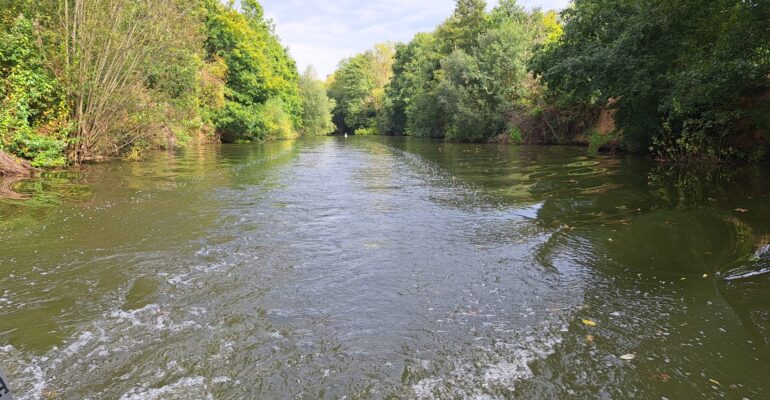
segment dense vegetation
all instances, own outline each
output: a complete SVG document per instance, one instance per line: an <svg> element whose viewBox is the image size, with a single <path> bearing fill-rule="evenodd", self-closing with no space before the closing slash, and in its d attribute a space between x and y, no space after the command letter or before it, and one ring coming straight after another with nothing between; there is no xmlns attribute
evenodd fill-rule
<svg viewBox="0 0 770 400"><path fill-rule="evenodd" d="M335 101L337 106L334 113L334 120L340 131L349 132L361 135L384 133L382 116L385 97L385 87L391 79L393 63L394 49L393 44L378 44L371 50L344 60L340 64L339 68L329 80L329 94Z"/></svg>
<svg viewBox="0 0 770 400"><path fill-rule="evenodd" d="M418 33L410 43L396 45L391 78L384 86L384 99L381 83L375 80L378 64L371 61L376 50L343 61L332 79L331 94L340 106L334 116L338 127L348 132L411 135L461 141L502 141L546 143L588 142L598 147L609 144L633 151L650 151L660 159L678 161L711 161L737 157L762 158L770 119L770 2L753 0L677 1L645 0L576 0L563 13L526 11L513 0L503 0L489 12L483 0L458 0L454 14L430 33Z"/></svg>
<svg viewBox="0 0 770 400"><path fill-rule="evenodd" d="M308 136L313 135L323 135L331 133L336 129L332 121L332 113L336 106L336 102L328 97L325 83L319 80L314 69L310 66L300 78L299 85L300 93L302 100L302 133Z"/></svg>
<svg viewBox="0 0 770 400"><path fill-rule="evenodd" d="M484 141L503 135L518 141L525 140L517 123L521 118L535 112L544 95L543 91L526 67L537 46L556 40L562 31L555 12L527 11L511 0L503 0L490 12L486 12L486 3L481 0L459 0L453 15L431 33L419 33L409 44L398 44L392 58L392 76L382 89L370 83L374 71L368 73L366 68L377 64L365 62L380 51L371 51L344 61L333 78L330 92L339 104L376 105L367 107L351 107L337 111L337 127L382 134L405 134L423 137L438 137L461 141ZM348 112L349 108L363 112Z"/></svg>
<svg viewBox="0 0 770 400"><path fill-rule="evenodd" d="M577 0L562 16L566 32L559 42L547 47L533 61L534 70L566 101L602 105L611 100L617 126L622 132L623 143L632 150L649 148L662 158L676 160L704 157L711 159L728 157L740 149L741 135L751 146L758 138L745 138L746 135L766 134L769 126L767 100L770 69L770 2L757 0L740 1L726 0L698 1Z"/></svg>
<svg viewBox="0 0 770 400"><path fill-rule="evenodd" d="M419 33L408 43L386 43L342 61L338 70L323 83L310 70L302 77L257 0L242 0L238 7L215 0L0 0L0 151L28 159L34 167L54 167L112 156L139 159L147 148L177 148L193 141L245 142L329 133L402 134L458 141L533 143L587 143L650 152L663 161L716 161L735 158L759 159L766 156L770 109L770 2L757 0L671 1L653 0L576 0L560 14L524 9L514 0L501 0L491 11L484 0L458 0L454 13L432 32Z"/></svg>
<svg viewBox="0 0 770 400"><path fill-rule="evenodd" d="M312 134L329 132L330 104L319 81L301 80L294 62L275 34L272 23L264 17L262 7L254 0L241 0L239 9L216 0L0 0L0 150L30 160L34 167L52 167L113 156L140 158L145 149L180 147L194 140L235 142L296 137L301 132Z"/></svg>

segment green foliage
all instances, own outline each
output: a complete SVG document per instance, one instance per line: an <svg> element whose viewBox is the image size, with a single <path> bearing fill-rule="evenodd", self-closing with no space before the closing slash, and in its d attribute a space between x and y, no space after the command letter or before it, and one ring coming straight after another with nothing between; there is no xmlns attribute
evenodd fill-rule
<svg viewBox="0 0 770 400"><path fill-rule="evenodd" d="M58 167L67 164L63 152L67 145L66 139L67 121L61 116L67 112L62 106L62 94L60 85L45 67L38 48L35 43L32 21L21 15L7 22L11 25L2 27L0 34L0 109L0 150L6 150L18 156L32 160L33 167Z"/></svg>
<svg viewBox="0 0 770 400"><path fill-rule="evenodd" d="M299 77L295 63L273 32L271 23L265 20L260 4L252 0L243 2L243 12L239 12L213 1L209 2L206 20L207 35L206 46L209 56L220 58L225 62L227 69L225 100L226 104L222 110L214 114L215 124L225 142L261 140L271 137L293 136L285 132L285 123L275 123L274 119L282 119L284 115L288 116L292 130L301 125L301 99L299 91ZM279 103L286 113L279 113L273 108ZM254 113L270 114L268 118Z"/></svg>
<svg viewBox="0 0 770 400"><path fill-rule="evenodd" d="M0 148L31 160L33 165L51 167L64 165L68 159L78 162L112 156L140 159L148 149L182 147L206 133L211 141L216 130L225 141L247 141L295 137L303 122L303 102L312 108L315 104L300 97L299 76L294 62L277 38L271 21L265 19L261 5L255 0L242 0L238 9L217 0L161 0L150 2L124 2L120 0L80 0L74 3L55 0L0 0ZM316 129L329 131L328 120L327 125ZM328 101L319 106L330 109Z"/></svg>
<svg viewBox="0 0 770 400"><path fill-rule="evenodd" d="M560 34L560 27L556 21L555 13L527 12L513 0L503 0L490 12L485 12L485 2L474 0L458 1L454 14L431 34L419 34L408 45L398 45L394 65L394 76L386 91L388 99L387 115L393 130L423 137L441 137L457 141L487 141L505 132L520 131L519 127L514 126L515 114L526 111L540 94L537 83L528 71L527 64L537 45L552 40Z"/></svg>
<svg viewBox="0 0 770 400"><path fill-rule="evenodd" d="M387 133L380 123L379 117L385 108L385 87L391 79L395 49L391 44L378 44L374 49L347 59L343 60L334 75L329 86L329 96L336 102L335 115L338 130L346 132L366 132L370 134Z"/></svg>
<svg viewBox="0 0 770 400"><path fill-rule="evenodd" d="M365 136L378 135L379 133L376 127L361 127L363 128L359 128L354 131L354 134L360 136Z"/></svg>
<svg viewBox="0 0 770 400"><path fill-rule="evenodd" d="M593 153L597 153L601 151L612 152L616 151L617 145L621 139L621 136L617 131L610 134L602 134L596 130L591 130L586 135L588 139L589 151Z"/></svg>
<svg viewBox="0 0 770 400"><path fill-rule="evenodd" d="M67 146L66 141L55 139L47 136L36 134L27 130L21 130L16 132L11 139L7 150L11 153L23 158L31 160L31 166L36 167L52 168L65 166L69 163L63 153Z"/></svg>
<svg viewBox="0 0 770 400"><path fill-rule="evenodd" d="M335 107L335 102L328 97L325 84L317 78L315 72L312 68L308 68L304 74L300 77L299 86L302 99L302 131L304 135L325 135L334 131L335 127L332 121L332 112Z"/></svg>
<svg viewBox="0 0 770 400"><path fill-rule="evenodd" d="M677 2L617 0L578 0L561 15L566 23L563 37L545 48L532 64L535 71L567 101L603 105L613 98L618 127L622 130L626 146L633 150L645 149L654 141L656 146L684 146L673 150L672 156L678 157L697 152L716 157L723 153L721 145L726 134L741 118L741 97L765 80L770 72L770 34L770 2L718 0L711 1L687 0Z"/></svg>
<svg viewBox="0 0 770 400"><path fill-rule="evenodd" d="M266 139L274 140L293 139L298 136L297 132L294 128L293 117L287 110L286 104L279 98L271 98L265 103L258 106L256 115L258 119L260 131L267 133Z"/></svg>
<svg viewBox="0 0 770 400"><path fill-rule="evenodd" d="M410 43L397 45L393 69L394 75L390 83L386 88L386 112L392 132L408 134L424 137L436 137L443 136L443 117L436 100L435 92L436 88L435 74L440 67L441 54L439 52L435 34L420 33L416 35Z"/></svg>
<svg viewBox="0 0 770 400"><path fill-rule="evenodd" d="M478 44L478 40L483 33L488 29L489 21L486 11L486 0L457 0L456 6L453 15L437 29L436 34L439 38L440 50L443 54L447 54L457 50L462 50L468 52L472 51Z"/></svg>
<svg viewBox="0 0 770 400"><path fill-rule="evenodd" d="M272 139L289 139L296 136L291 116L285 109L285 105L280 98L273 98L262 104L247 106L229 100L215 117L216 127L221 133L223 142L238 143L261 141Z"/></svg>
<svg viewBox="0 0 770 400"><path fill-rule="evenodd" d="M524 141L522 132L518 129L518 128L514 127L510 129L509 135L511 142L516 144L520 144Z"/></svg>

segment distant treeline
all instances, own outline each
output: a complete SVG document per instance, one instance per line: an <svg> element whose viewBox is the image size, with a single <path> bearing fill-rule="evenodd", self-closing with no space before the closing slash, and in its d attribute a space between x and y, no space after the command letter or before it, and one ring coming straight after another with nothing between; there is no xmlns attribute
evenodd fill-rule
<svg viewBox="0 0 770 400"><path fill-rule="evenodd" d="M107 157L141 158L145 149L176 147L195 140L235 142L296 137L301 134L326 134L333 130L330 113L333 104L326 96L325 87L310 70L300 78L294 61L278 40L271 21L265 19L261 5L255 0L242 0L239 8L214 0L0 0L0 150L30 160L35 167L53 167Z"/></svg>
<svg viewBox="0 0 770 400"><path fill-rule="evenodd" d="M385 44L343 61L335 74L328 79L329 94L337 103L334 120L340 131L362 134L403 134L459 141L499 141L523 143L566 143L581 141L599 147L619 147L633 151L646 151L663 160L680 161L743 158L759 159L767 155L767 141L770 124L770 0L576 0L561 13L525 10L513 0L502 0L489 12L484 0L458 0L454 13L432 32L417 34L409 44Z"/></svg>

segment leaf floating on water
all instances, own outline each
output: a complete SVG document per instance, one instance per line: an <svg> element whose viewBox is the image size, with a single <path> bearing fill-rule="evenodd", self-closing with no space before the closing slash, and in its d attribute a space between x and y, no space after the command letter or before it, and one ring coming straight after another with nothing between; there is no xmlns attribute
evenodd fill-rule
<svg viewBox="0 0 770 400"><path fill-rule="evenodd" d="M705 274L701 277L704 279L708 278L710 276L707 274Z"/></svg>
<svg viewBox="0 0 770 400"><path fill-rule="evenodd" d="M582 322L584 325L592 327L596 327L598 325L595 321L587 319L583 319Z"/></svg>
<svg viewBox="0 0 770 400"><path fill-rule="evenodd" d="M710 382L717 385L721 386L721 383L718 381L713 379L709 379L709 383Z"/></svg>
<svg viewBox="0 0 770 400"><path fill-rule="evenodd" d="M593 335L588 335L586 336L586 340L589 344L590 343L594 342L595 338Z"/></svg>
<svg viewBox="0 0 770 400"><path fill-rule="evenodd" d="M620 357L622 360L629 361L634 360L636 357L636 355L632 354L627 354Z"/></svg>
<svg viewBox="0 0 770 400"><path fill-rule="evenodd" d="M668 373L662 372L660 373L653 374L653 378L654 378L663 382L667 382L670 380L670 376Z"/></svg>
<svg viewBox="0 0 770 400"><path fill-rule="evenodd" d="M735 211L741 213L745 213L749 212L749 210L741 208L738 208L733 211Z"/></svg>

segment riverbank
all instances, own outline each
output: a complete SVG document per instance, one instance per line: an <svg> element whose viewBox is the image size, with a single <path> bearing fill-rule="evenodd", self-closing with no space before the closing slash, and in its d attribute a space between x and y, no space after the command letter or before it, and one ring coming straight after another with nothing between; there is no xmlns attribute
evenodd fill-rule
<svg viewBox="0 0 770 400"><path fill-rule="evenodd" d="M34 170L28 161L22 159L7 153L0 151L0 177L5 176L23 177L31 175Z"/></svg>

